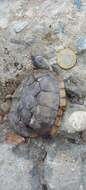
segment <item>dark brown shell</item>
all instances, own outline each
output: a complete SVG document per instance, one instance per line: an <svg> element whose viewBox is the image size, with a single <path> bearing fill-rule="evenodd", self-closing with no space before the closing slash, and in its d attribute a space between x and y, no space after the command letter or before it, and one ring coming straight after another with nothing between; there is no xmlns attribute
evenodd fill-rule
<svg viewBox="0 0 86 190"><path fill-rule="evenodd" d="M50 135L52 136L57 134L58 128L60 125L61 119L64 109L66 105L66 98L64 84L63 80L53 72L52 72L45 70L34 70L29 76L18 88L13 97L11 110L9 114L9 118L11 125L19 135L22 135L23 137L36 136L41 136L45 137Z"/></svg>

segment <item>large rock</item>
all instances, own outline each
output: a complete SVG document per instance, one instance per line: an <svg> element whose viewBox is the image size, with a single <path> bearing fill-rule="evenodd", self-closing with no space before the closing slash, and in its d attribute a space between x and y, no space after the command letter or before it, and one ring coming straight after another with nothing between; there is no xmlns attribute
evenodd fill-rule
<svg viewBox="0 0 86 190"><path fill-rule="evenodd" d="M12 153L12 147L11 145L1 144L0 145L0 189L2 190L6 189L7 190L19 190L23 188L25 190L29 190L27 189L31 190L32 189L31 184L31 179L32 181L31 177L32 179L30 172L32 169L33 168L33 164L31 160L26 160L22 157L23 158L18 158L17 156Z"/></svg>
<svg viewBox="0 0 86 190"><path fill-rule="evenodd" d="M67 109L65 113L64 114L64 118L63 116L61 131L64 131L68 133L73 133L80 132L86 130L86 112L85 108L81 107L83 106L75 105L77 106L70 107L68 108L67 106Z"/></svg>
<svg viewBox="0 0 86 190"><path fill-rule="evenodd" d="M39 143L34 142L30 144L23 144L15 146L15 145L0 144L0 190L5 190L3 189L10 190L19 190L23 188L23 190L42 190L42 179L41 181L42 176L40 164L45 158L46 156L46 152L44 146L43 146L41 141L37 142Z"/></svg>
<svg viewBox="0 0 86 190"><path fill-rule="evenodd" d="M86 172L85 172L86 154L86 147L77 146L69 144L57 144L57 146L55 141L50 147L48 150L47 155L47 157L44 164L44 175L48 190L81 190L81 189L85 190L86 185L85 178L84 176Z"/></svg>

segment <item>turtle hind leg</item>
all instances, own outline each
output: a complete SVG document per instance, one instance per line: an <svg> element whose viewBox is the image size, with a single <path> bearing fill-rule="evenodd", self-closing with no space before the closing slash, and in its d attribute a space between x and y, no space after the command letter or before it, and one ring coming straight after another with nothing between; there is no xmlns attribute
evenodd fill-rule
<svg viewBox="0 0 86 190"><path fill-rule="evenodd" d="M17 133L10 132L6 134L5 141L7 144L21 144L25 142L25 138L21 136L16 134Z"/></svg>

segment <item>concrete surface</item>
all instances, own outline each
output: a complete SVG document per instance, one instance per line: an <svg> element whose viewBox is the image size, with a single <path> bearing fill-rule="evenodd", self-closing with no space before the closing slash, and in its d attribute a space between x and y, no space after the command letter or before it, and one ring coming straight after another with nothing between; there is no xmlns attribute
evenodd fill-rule
<svg viewBox="0 0 86 190"><path fill-rule="evenodd" d="M37 55L42 56L47 60L48 64L54 68L63 78L65 81L67 96L67 108L63 118L60 133L57 138L51 140L47 139L46 141L41 139L37 140L33 140L30 144L23 144L19 146L11 145L6 144L5 139L6 133L10 131L10 126L8 122L6 122L6 118L4 118L4 122L1 122L0 127L0 190L41 190L86 190L86 126L85 122L86 102L86 4L85 0L78 1L70 0L31 0L0 0L0 113L2 112L2 106L7 95L13 94L17 87L28 73L32 66L31 63L31 55ZM58 51L64 48L71 48L76 52L77 60L76 66L67 71L60 68L57 64L57 59ZM70 122L67 120L70 114ZM0 121L2 119L0 114Z"/></svg>

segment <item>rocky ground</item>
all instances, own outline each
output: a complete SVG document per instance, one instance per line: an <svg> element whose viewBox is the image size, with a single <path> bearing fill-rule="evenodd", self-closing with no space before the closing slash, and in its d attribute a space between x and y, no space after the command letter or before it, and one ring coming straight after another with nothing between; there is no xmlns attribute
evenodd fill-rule
<svg viewBox="0 0 86 190"><path fill-rule="evenodd" d="M86 139L86 4L85 0L37 0L0 0L0 119L4 118L0 125L0 190L42 190L86 190ZM9 112L11 103L6 99L7 95L12 95L18 86L31 68L32 67L31 60L31 55L39 55L44 57L50 66L52 66L55 71L61 75L65 82L67 97L67 107L62 122L59 135L55 139L47 140L37 139L39 140L32 140L26 144L16 145L10 145L5 142L5 134L10 131L10 126L5 114ZM57 63L57 57L59 50L64 48L69 48L76 52L77 62L73 69L64 70L59 67Z"/></svg>

